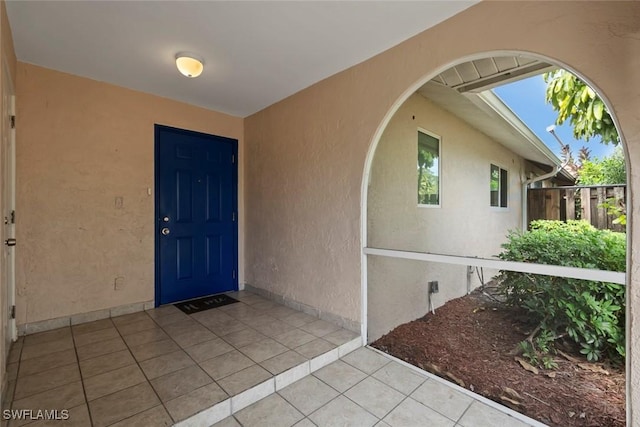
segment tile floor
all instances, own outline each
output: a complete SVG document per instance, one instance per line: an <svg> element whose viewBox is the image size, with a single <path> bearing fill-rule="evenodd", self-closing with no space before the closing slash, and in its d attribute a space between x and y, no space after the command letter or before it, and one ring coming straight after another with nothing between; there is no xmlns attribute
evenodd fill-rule
<svg viewBox="0 0 640 427"><path fill-rule="evenodd" d="M247 292L230 293L241 302L189 315L170 305L155 309L21 337L11 348L7 369L9 384L5 409L69 409L69 419L65 422L58 421L51 424L57 426L126 426L211 425L206 420L217 420L251 404L360 346L357 334L335 325ZM49 424L12 419L10 427L24 425L40 426Z"/></svg>
<svg viewBox="0 0 640 427"><path fill-rule="evenodd" d="M214 425L214 427L280 427L337 426L448 427L518 427L541 426L536 421L524 422L486 404L482 401L418 370L409 368L374 350L364 347L353 352L267 397L243 409Z"/></svg>
<svg viewBox="0 0 640 427"><path fill-rule="evenodd" d="M69 420L52 422L11 420L7 426L144 426L268 426L396 426L523 427L541 424L521 421L421 371L410 368L377 351L360 347L360 339L355 333L247 292L230 293L241 302L190 315L170 306L26 336L14 343L10 352L7 372L9 385L4 409L69 409Z"/></svg>

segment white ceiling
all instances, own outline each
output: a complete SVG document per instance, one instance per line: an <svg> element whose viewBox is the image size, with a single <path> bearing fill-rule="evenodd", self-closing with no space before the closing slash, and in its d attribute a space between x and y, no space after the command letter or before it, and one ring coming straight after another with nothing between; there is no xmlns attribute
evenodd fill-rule
<svg viewBox="0 0 640 427"><path fill-rule="evenodd" d="M245 117L327 77L365 60L401 42L475 4L478 0L464 1L125 1L10 1L6 3L18 60L178 100L241 117ZM205 59L205 72L197 79L183 78L175 68L174 57L180 51L194 52Z"/></svg>

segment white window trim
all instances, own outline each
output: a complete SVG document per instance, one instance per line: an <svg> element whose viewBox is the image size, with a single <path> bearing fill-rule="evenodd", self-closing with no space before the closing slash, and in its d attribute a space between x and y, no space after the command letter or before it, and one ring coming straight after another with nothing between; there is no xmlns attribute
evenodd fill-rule
<svg viewBox="0 0 640 427"><path fill-rule="evenodd" d="M494 162L490 162L489 175L489 184L491 181L491 166L496 166L501 170L505 170L507 173L507 207L496 206L492 206L490 201L489 207L491 211L500 212L509 212L511 207L510 189L509 180L511 175L511 171L509 168L505 167L500 163ZM500 194L500 189L499 192Z"/></svg>
<svg viewBox="0 0 640 427"><path fill-rule="evenodd" d="M438 139L438 148L439 152L438 167L438 180L439 178L438 188L439 192L438 196L439 204L423 204L417 203L417 208L438 209L442 207L442 195L443 191L442 166L443 150L442 137L435 133L427 130L421 127L417 127L417 132L420 132L432 137Z"/></svg>

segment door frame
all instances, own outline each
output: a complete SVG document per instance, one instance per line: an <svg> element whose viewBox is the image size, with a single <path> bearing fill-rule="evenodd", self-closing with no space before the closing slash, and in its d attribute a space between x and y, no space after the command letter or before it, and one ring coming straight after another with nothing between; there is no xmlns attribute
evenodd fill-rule
<svg viewBox="0 0 640 427"><path fill-rule="evenodd" d="M161 280L160 265L160 246L159 231L162 227L161 216L159 207L160 195L159 176L160 156L159 135L161 131L169 131L186 135L198 136L202 138L211 139L213 143L219 143L219 139L224 139L228 143L232 145L232 152L234 156L232 183L232 197L233 209L236 215L235 225L233 231L233 268L236 273L233 282L234 289L238 291L239 275L238 263L239 255L238 232L240 215L238 211L238 141L232 138L169 126L155 123L154 128L154 230L154 261L155 285L154 306L158 307L160 303Z"/></svg>
<svg viewBox="0 0 640 427"><path fill-rule="evenodd" d="M8 169L6 176L8 180L2 184L2 191L4 215L12 216L10 223L5 226L5 238L15 238L16 229L15 218L10 212L15 212L16 206L16 131L15 126L10 125L3 131L7 132L6 137L6 141L9 147L4 147L5 153L9 155L4 161L3 167ZM8 270L2 280L6 280L6 288L7 296L6 307L8 315L6 319L7 323L6 328L10 332L4 340L17 341L17 336L16 317L11 315L11 309L16 305L16 274L15 276L16 245L10 248L10 254L7 258L8 264L4 267ZM2 94L9 98L8 107L9 111L3 111L3 122L7 116L15 117L16 110L15 105L15 90L9 66L5 58L2 59ZM4 350L8 352L8 348Z"/></svg>

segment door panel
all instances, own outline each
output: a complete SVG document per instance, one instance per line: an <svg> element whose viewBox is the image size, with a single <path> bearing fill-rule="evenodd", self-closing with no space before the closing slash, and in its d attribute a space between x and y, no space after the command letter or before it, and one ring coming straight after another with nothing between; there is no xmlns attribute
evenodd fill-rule
<svg viewBox="0 0 640 427"><path fill-rule="evenodd" d="M237 225L235 220L237 205L237 170L235 159L237 148L236 140L156 125L156 208L157 218L156 271L157 275L156 304L163 304L237 289Z"/></svg>

